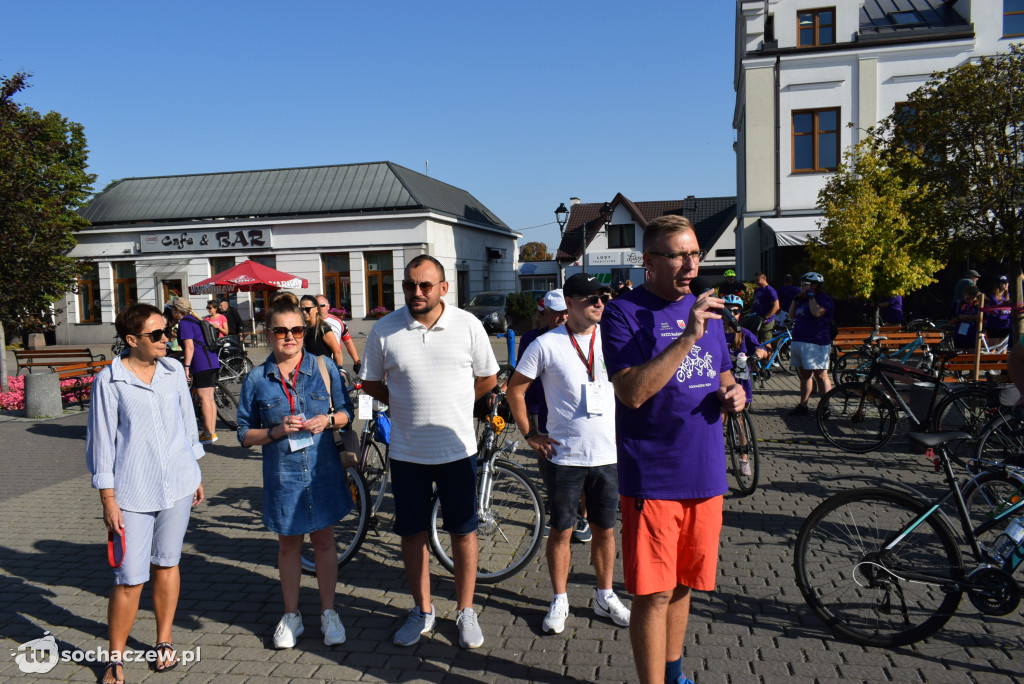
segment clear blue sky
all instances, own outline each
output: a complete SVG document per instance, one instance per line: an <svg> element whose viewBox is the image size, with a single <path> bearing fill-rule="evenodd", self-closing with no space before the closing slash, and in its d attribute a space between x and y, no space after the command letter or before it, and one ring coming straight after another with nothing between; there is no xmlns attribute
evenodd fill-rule
<svg viewBox="0 0 1024 684"><path fill-rule="evenodd" d="M736 194L732 127L735 3L725 0L488 2L196 1L70 2L3 0L4 37L0 44L0 76L24 69L34 75L18 101L42 111L54 110L85 126L97 191L117 178L382 161L391 161L430 175L471 192L527 241L542 240L554 249L559 238L552 210L573 195L587 202L609 201L618 192L639 201Z"/></svg>

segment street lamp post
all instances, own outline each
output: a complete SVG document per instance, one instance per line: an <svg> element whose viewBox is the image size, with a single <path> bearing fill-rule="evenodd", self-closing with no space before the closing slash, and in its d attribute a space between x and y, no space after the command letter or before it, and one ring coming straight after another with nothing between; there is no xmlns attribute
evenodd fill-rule
<svg viewBox="0 0 1024 684"><path fill-rule="evenodd" d="M556 221L559 227L560 235L560 242L564 235L564 228L567 222L569 216L569 212L564 203L560 203L555 212ZM560 289L564 283L564 272L563 267L556 262L557 267L558 265L559 285Z"/></svg>

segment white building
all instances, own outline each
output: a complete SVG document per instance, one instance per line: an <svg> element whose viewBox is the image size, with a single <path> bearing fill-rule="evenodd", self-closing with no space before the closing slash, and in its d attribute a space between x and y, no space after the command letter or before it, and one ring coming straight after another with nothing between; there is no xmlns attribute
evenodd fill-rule
<svg viewBox="0 0 1024 684"><path fill-rule="evenodd" d="M581 271L594 275L603 283L611 286L630 279L635 286L643 283L646 277L642 259L643 232L649 222L666 214L684 216L691 221L700 246L709 253L700 267L701 273L710 276L719 276L734 266L733 232L736 226L736 197L697 198L692 195L680 200L635 202L618 193L608 205L609 214L602 214L603 203L582 203L574 200L556 258L566 278ZM585 251L580 238L585 232L587 238Z"/></svg>
<svg viewBox="0 0 1024 684"><path fill-rule="evenodd" d="M734 127L736 131L738 219L735 240L740 277L750 277L754 271L765 270L772 279L792 269L803 259L802 245L818 232L817 194L841 159L842 151L859 142L864 131L885 117L936 72L952 68L978 56L1005 52L1013 41L1024 40L1024 4L1019 0L837 0L823 3L800 0L738 0L737 11Z"/></svg>
<svg viewBox="0 0 1024 684"><path fill-rule="evenodd" d="M391 310L404 304L400 289L403 267L414 256L426 253L439 259L451 284L447 301L460 306L479 290L515 291L519 236L468 192L389 162L133 179L123 180L97 195L81 213L92 225L76 234L78 242L71 255L91 265L80 281L79 294L69 294L57 322L57 344L107 343L114 335L113 322L119 310L131 301L150 302L160 307L198 282L249 258L309 281L308 293L325 293L335 306L346 308L352 317L362 318L379 305ZM242 319L253 318L246 295L236 297ZM192 297L195 310L201 311L206 297ZM255 308L264 306L261 293L256 293Z"/></svg>

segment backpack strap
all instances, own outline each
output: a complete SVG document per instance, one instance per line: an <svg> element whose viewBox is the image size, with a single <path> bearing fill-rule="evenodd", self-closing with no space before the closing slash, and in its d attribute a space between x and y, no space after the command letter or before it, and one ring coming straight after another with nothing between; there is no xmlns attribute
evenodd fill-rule
<svg viewBox="0 0 1024 684"><path fill-rule="evenodd" d="M326 388L328 390L328 394L330 406L330 412L334 413L333 395L331 385L331 381L324 360L324 356L318 354L317 359L318 366Z"/></svg>

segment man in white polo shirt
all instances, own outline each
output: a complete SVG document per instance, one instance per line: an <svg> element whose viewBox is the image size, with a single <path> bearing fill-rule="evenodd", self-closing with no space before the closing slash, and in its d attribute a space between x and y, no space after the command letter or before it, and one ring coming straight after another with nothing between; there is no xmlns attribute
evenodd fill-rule
<svg viewBox="0 0 1024 684"><path fill-rule="evenodd" d="M395 532L400 536L403 560L415 605L404 624L394 635L393 642L404 647L418 643L420 636L433 628L435 617L431 597L427 535L430 520L433 486L437 487L445 528L452 540L460 644L466 648L478 648L484 641L473 606L478 557L476 503L476 440L472 413L474 402L495 387L499 367L482 324L471 314L446 304L442 299L448 290L443 266L432 256L418 255L407 264L402 285L406 305L376 322L367 339L361 375L365 392L390 406L392 426L390 446L391 485L395 503Z"/></svg>
<svg viewBox="0 0 1024 684"><path fill-rule="evenodd" d="M509 383L507 399L517 426L540 456L550 460L547 482L551 516L546 555L555 597L543 622L544 632L562 633L569 610L567 586L571 560L570 544L581 494L585 494L592 537L591 562L595 569L597 589L594 605L595 612L621 626L628 626L630 613L611 589L616 552L614 530L617 520L618 490L614 391L606 373L599 325L606 304L610 299L610 289L588 274L582 272L569 278L562 289L569 316L565 324L539 336L524 352ZM541 380L548 409L547 436L531 428L524 394L534 380Z"/></svg>

